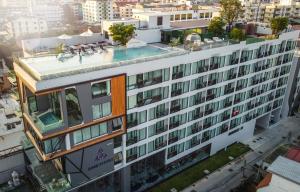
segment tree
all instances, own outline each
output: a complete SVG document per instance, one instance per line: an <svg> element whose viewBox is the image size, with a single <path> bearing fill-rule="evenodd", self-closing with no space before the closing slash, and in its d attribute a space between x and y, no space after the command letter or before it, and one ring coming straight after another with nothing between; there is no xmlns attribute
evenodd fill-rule
<svg viewBox="0 0 300 192"><path fill-rule="evenodd" d="M287 28L288 24L288 18L286 17L279 17L271 19L271 23L270 21L271 27L273 34L277 35L282 31Z"/></svg>
<svg viewBox="0 0 300 192"><path fill-rule="evenodd" d="M243 31L242 30L237 28L233 28L230 32L230 33L229 35L231 39L238 41L244 40L245 36Z"/></svg>
<svg viewBox="0 0 300 192"><path fill-rule="evenodd" d="M120 23L122 24L115 24L109 27L109 30L111 35L113 39L113 41L119 42L121 45L125 46L129 40L133 37L135 29L136 29L134 25L124 25L124 23Z"/></svg>
<svg viewBox="0 0 300 192"><path fill-rule="evenodd" d="M221 16L227 23L231 28L232 23L238 18L241 13L242 15L242 6L240 1L238 0L220 0L221 10L220 12Z"/></svg>
<svg viewBox="0 0 300 192"><path fill-rule="evenodd" d="M170 41L169 45L172 47L175 47L179 45L180 43L180 38L172 38Z"/></svg>
<svg viewBox="0 0 300 192"><path fill-rule="evenodd" d="M223 26L224 27L225 25L224 20L223 22L222 18L218 17L214 17L210 22L208 26L208 31L212 33L213 33L214 36L222 36L224 32Z"/></svg>

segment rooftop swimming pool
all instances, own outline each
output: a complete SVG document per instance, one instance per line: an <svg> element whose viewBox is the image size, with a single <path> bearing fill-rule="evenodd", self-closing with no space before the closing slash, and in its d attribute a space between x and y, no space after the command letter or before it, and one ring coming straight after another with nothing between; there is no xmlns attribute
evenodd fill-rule
<svg viewBox="0 0 300 192"><path fill-rule="evenodd" d="M51 79L52 77L63 76L80 73L93 71L128 64L135 63L177 55L178 52L182 52L182 50L174 49L172 50L149 45L143 47L135 48L108 47L104 50L99 49L95 52L89 52L85 53L81 56L78 54L74 55L68 54L63 55L63 60L58 59L57 55L48 55L35 57L25 58L20 58L20 65L28 72L38 80L47 79Z"/></svg>

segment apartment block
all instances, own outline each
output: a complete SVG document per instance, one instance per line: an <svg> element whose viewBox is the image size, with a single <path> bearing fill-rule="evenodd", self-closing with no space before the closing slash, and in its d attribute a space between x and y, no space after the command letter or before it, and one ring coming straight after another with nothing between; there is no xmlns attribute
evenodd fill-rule
<svg viewBox="0 0 300 192"><path fill-rule="evenodd" d="M282 3L284 2L274 3L265 3L261 2L255 3L249 3L247 2L243 4L244 13L242 17L242 20L247 21L251 21L269 23L269 22L272 18L281 17L295 18L299 18L300 10L300 6L299 2L294 2L294 1L287 4Z"/></svg>
<svg viewBox="0 0 300 192"><path fill-rule="evenodd" d="M5 65L5 61L6 60L2 59L0 61L0 93L2 93L8 91L11 87L11 85L8 79L8 71L9 73L7 66Z"/></svg>
<svg viewBox="0 0 300 192"><path fill-rule="evenodd" d="M286 102L290 94L287 90L290 81L296 43L300 31L290 31L282 34L276 39L248 44L244 41L234 45L227 42L218 43L219 46L207 46L198 51L193 51L156 45L148 45L143 47L123 49L106 46L106 51L98 52L80 57L75 56L60 60L54 56L39 56L19 59L14 65L16 73L24 119L25 132L34 147L25 151L29 166L34 175L47 190L59 186L65 191L109 191L142 191L225 148L233 143L244 141L252 137L257 127L268 129L288 115L282 112L289 108ZM54 181L48 178L54 175L60 178ZM36 153L42 162L36 163ZM57 185L58 180L61 184Z"/></svg>
<svg viewBox="0 0 300 192"><path fill-rule="evenodd" d="M46 20L40 19L36 17L26 16L24 17L19 17L9 21L5 24L5 27L8 33L12 35L12 36L16 38L28 35L35 34L39 34L47 32L48 28L48 26Z"/></svg>
<svg viewBox="0 0 300 192"><path fill-rule="evenodd" d="M113 1L107 0L88 0L82 3L83 19L85 22L92 23L99 22L105 19L113 19Z"/></svg>

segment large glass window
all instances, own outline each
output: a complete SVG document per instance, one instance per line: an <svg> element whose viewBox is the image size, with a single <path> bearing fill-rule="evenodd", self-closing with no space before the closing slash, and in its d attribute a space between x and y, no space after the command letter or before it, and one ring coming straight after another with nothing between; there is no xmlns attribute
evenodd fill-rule
<svg viewBox="0 0 300 192"><path fill-rule="evenodd" d="M62 140L58 138L54 138L44 141L44 150L45 154L51 153L56 151L60 150L61 146L63 140Z"/></svg>
<svg viewBox="0 0 300 192"><path fill-rule="evenodd" d="M111 102L107 102L102 104L96 105L92 105L93 119L96 119L101 118L107 116L111 114Z"/></svg>
<svg viewBox="0 0 300 192"><path fill-rule="evenodd" d="M81 111L79 101L77 94L77 92L75 88L67 88L65 91L67 107L67 111L68 119L69 126L73 126L79 124L81 124L83 120Z"/></svg>
<svg viewBox="0 0 300 192"><path fill-rule="evenodd" d="M88 140L101 136L108 133L108 129L107 122L96 125L93 125L93 126L78 130L73 133L74 143L75 144L81 143Z"/></svg>
<svg viewBox="0 0 300 192"><path fill-rule="evenodd" d="M96 97L100 97L110 95L110 81L108 81L110 80L106 81L95 83L92 84L92 94L93 98Z"/></svg>
<svg viewBox="0 0 300 192"><path fill-rule="evenodd" d="M34 96L30 96L26 99L28 99L28 103L29 113L32 114L33 112L37 112L38 110L37 106L36 97Z"/></svg>

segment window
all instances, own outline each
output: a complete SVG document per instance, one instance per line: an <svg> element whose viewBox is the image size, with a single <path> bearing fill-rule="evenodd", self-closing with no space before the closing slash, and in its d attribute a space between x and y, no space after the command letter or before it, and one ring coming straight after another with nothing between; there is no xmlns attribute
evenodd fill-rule
<svg viewBox="0 0 300 192"><path fill-rule="evenodd" d="M157 25L160 26L163 24L163 17L162 16L158 16L157 19Z"/></svg>
<svg viewBox="0 0 300 192"><path fill-rule="evenodd" d="M104 103L99 105L92 105L93 117L93 119L96 119L101 118L107 116L111 114L111 102L106 102L108 103Z"/></svg>
<svg viewBox="0 0 300 192"><path fill-rule="evenodd" d="M29 112L30 114L34 112L37 112L38 110L37 106L36 97L34 96L30 96L26 99L28 99Z"/></svg>
<svg viewBox="0 0 300 192"><path fill-rule="evenodd" d="M76 89L74 88L69 88L65 90L67 111L68 119L69 126L73 126L79 124L81 124L83 120L78 98Z"/></svg>
<svg viewBox="0 0 300 192"><path fill-rule="evenodd" d="M108 129L107 122L106 122L104 123L103 123L89 127L76 131L73 133L74 143L75 144L81 143L88 140L101 136L108 133Z"/></svg>
<svg viewBox="0 0 300 192"><path fill-rule="evenodd" d="M122 128L122 124L123 124L122 122L122 118L121 117L119 118L113 119L112 122L112 131L116 131Z"/></svg>
<svg viewBox="0 0 300 192"><path fill-rule="evenodd" d="M93 98L98 97L106 96L110 95L110 81L102 81L104 82L93 83L92 86L92 94Z"/></svg>
<svg viewBox="0 0 300 192"><path fill-rule="evenodd" d="M44 141L44 148L45 154L51 153L59 150L60 149L61 141L59 138L54 138Z"/></svg>

